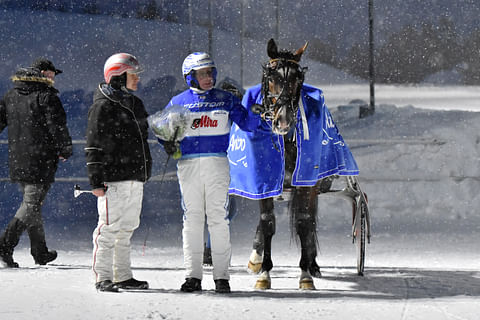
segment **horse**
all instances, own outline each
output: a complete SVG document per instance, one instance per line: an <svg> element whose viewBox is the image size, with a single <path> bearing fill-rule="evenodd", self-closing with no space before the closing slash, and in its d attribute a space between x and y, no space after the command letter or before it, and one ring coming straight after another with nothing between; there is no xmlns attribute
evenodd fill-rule
<svg viewBox="0 0 480 320"><path fill-rule="evenodd" d="M302 55L307 47L308 43L293 53L288 51L279 51L275 42L272 38L267 44L267 51L270 61L263 66L262 84L263 106L254 105L252 111L262 114L263 118L271 121L273 133L283 136L285 147L285 174L284 187L289 185L291 175L295 166L297 148L293 139L294 135L287 135L295 125L301 88L303 84L306 68L302 68L299 64ZM290 205L290 215L301 244L301 252L300 267L302 271L299 286L303 289L314 289L312 276L321 277L320 269L315 259L317 255L316 219L318 205L316 185L312 187L294 188ZM271 289L271 281L269 273L273 266L271 254L271 245L275 229L274 199L271 197L259 200L260 214L260 219L257 227L253 245L254 249L248 265L249 269L256 273L260 272L261 274L254 288L259 289ZM260 256L262 260L259 264Z"/></svg>
<svg viewBox="0 0 480 320"><path fill-rule="evenodd" d="M267 45L267 52L269 60L263 67L261 86L262 103L257 103L250 106L251 111L258 114L271 125L272 143L274 143L274 136L281 138L284 146L284 171L283 190L291 190L291 199L289 204L290 220L292 234L294 229L301 246L301 256L299 264L301 270L299 289L312 290L316 289L312 277L321 277L320 268L316 261L318 245L316 229L318 204L318 193L333 192L348 199L357 207L365 207L359 197L359 189L357 181L353 180L344 190L331 190L332 182L337 176L328 176L318 180L314 185L302 186L292 186L292 175L295 169L297 160L297 137L295 133L297 121L305 121L303 105L299 107L302 103L301 93L307 68L300 66L301 58L307 47L308 43L294 52L283 50L279 51L274 39L270 39ZM271 248L272 239L275 233L274 197L259 198L260 217L253 242L253 249L247 266L253 273L260 274L255 285L255 289L271 289L271 283L270 272L273 267ZM354 207L354 215L358 210ZM298 115L303 112L302 118Z"/></svg>

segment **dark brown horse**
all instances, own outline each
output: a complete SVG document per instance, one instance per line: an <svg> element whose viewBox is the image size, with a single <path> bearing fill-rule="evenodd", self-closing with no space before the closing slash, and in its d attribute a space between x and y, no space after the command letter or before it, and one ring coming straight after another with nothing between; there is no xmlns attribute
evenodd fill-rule
<svg viewBox="0 0 480 320"><path fill-rule="evenodd" d="M308 44L306 44L295 52L285 51L279 51L275 42L272 38L268 43L267 52L270 60L263 68L262 85L263 105L253 105L252 110L261 114L264 119L271 121L273 133L283 136L285 149L285 175L284 188L290 188L291 177L296 163L297 146L291 130L295 128L297 112L299 108L298 103L306 69L301 67L299 62ZM302 273L300 280L300 288L307 289L314 289L312 276L320 277L320 270L315 260L317 253L316 220L318 203L317 196L317 186L312 187L297 187L292 190L292 199L290 203L291 218L301 245L301 253L300 266ZM269 272L273 266L271 255L271 242L276 229L275 225L274 202L273 197L260 200L260 219L254 241L254 249L250 258L249 267L254 273L261 273L255 288L262 289L267 289L271 287Z"/></svg>
<svg viewBox="0 0 480 320"><path fill-rule="evenodd" d="M299 264L301 271L299 289L315 289L312 277L321 277L320 269L316 261L318 243L316 233L318 198L318 193L336 192L349 200L354 207L354 224L358 206L361 206L361 200L358 200L360 191L351 189L357 187L356 180L351 180L346 189L342 190L330 190L334 177L328 177L318 181L316 185L309 187L291 187L291 179L297 160L297 144L294 132L299 111L299 100L306 70L300 66L300 60L308 44L306 44L295 52L285 51L279 51L275 42L272 38L267 44L267 53L270 59L263 67L262 86L262 104L251 106L252 111L259 114L271 123L272 134L276 134L283 137L285 153L285 169L284 190L291 190L291 199L289 204L292 232L296 234L301 246L301 256ZM261 273L254 288L261 289L268 289L272 286L269 273L273 266L271 248L272 239L275 231L274 199L270 198L259 200L260 212L260 218L253 245L253 249L248 265L249 269L255 273Z"/></svg>

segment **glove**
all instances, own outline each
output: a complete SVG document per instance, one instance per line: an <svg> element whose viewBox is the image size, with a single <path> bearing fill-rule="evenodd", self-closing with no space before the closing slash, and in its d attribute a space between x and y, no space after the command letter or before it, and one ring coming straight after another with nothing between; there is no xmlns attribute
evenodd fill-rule
<svg viewBox="0 0 480 320"><path fill-rule="evenodd" d="M250 109L251 109L251 111L255 114L261 114L265 112L265 107L263 105L257 104L253 104Z"/></svg>
<svg viewBox="0 0 480 320"><path fill-rule="evenodd" d="M169 155L173 155L177 150L177 146L175 141L165 141L163 145L165 152Z"/></svg>

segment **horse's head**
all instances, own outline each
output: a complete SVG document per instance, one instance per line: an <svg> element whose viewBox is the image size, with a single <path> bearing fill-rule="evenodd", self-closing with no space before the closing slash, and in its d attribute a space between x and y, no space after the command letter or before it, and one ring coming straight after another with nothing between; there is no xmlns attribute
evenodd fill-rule
<svg viewBox="0 0 480 320"><path fill-rule="evenodd" d="M264 118L272 121L272 131L277 134L284 135L288 133L291 128L295 123L298 110L298 103L300 96L300 92L304 79L304 75L307 69L301 67L299 63L302 55L306 48L308 43L301 48L294 52L286 51L285 50L279 51L274 40L270 38L267 48L267 52L270 59L263 67L262 88L263 99L262 114Z"/></svg>

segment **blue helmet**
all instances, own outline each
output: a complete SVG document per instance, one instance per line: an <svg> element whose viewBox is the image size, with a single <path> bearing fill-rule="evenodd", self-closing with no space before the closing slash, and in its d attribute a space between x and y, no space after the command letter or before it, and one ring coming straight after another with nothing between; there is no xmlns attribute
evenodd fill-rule
<svg viewBox="0 0 480 320"><path fill-rule="evenodd" d="M183 63L182 68L182 72L185 80L188 86L196 88L199 88L199 84L195 77L195 71L203 68L210 67L212 68L212 73L214 84L216 81L216 77L217 73L215 65L209 54L204 52L194 52L186 57Z"/></svg>

